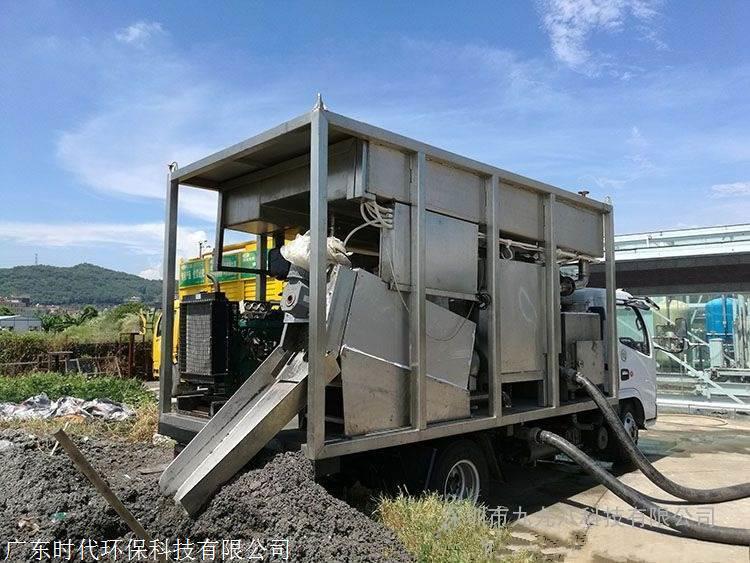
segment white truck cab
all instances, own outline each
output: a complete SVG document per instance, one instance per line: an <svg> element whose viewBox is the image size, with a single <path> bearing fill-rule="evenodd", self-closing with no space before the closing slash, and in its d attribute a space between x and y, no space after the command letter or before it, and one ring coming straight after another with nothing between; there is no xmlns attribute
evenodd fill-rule
<svg viewBox="0 0 750 563"><path fill-rule="evenodd" d="M649 300L636 297L625 291L617 290L617 323L620 382L619 396L620 402L620 412L623 423L633 438L637 441L638 428L644 429L653 424L657 417L656 394L656 366L654 345L649 330L651 313ZM604 289L594 288L584 288L575 291L571 297L573 303L591 312L596 312L604 316L606 309L606 294ZM603 323L603 338L607 341L606 327L608 323Z"/></svg>

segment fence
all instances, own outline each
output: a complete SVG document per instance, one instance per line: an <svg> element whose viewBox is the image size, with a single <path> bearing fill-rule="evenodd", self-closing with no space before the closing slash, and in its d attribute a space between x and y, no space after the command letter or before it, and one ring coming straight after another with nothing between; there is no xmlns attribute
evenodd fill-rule
<svg viewBox="0 0 750 563"><path fill-rule="evenodd" d="M40 353L32 360L0 363L0 375L18 375L35 371L50 371L63 373L107 374L151 380L153 367L151 348L151 342L125 342L71 344L67 350L56 350Z"/></svg>

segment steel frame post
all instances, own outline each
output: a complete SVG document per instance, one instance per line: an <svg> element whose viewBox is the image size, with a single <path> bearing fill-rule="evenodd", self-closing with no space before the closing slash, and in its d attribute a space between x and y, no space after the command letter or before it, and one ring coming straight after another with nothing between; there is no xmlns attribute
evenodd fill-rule
<svg viewBox="0 0 750 563"><path fill-rule="evenodd" d="M489 414L497 418L502 417L502 398L501 363L499 341L501 335L499 298L500 294L499 274L498 270L499 252L499 180L497 175L493 175L485 181L486 197L486 253L485 270L486 288L490 296L490 302L487 337L489 385L490 400L489 405Z"/></svg>
<svg viewBox="0 0 750 563"><path fill-rule="evenodd" d="M174 171L170 169L167 179L166 196L166 209L163 262L162 316L161 325L161 351L159 409L160 414L169 413L171 409L173 386L180 382L173 382L172 363L174 312L175 284L177 234L179 182L171 180Z"/></svg>
<svg viewBox="0 0 750 563"><path fill-rule="evenodd" d="M325 367L324 362L326 335L326 268L328 219L327 214L328 147L328 123L322 103L318 103L313 110L311 116L310 200L310 230L311 236L310 259L310 305L308 347L309 370L307 396L307 454L312 460L317 459L324 445L325 437Z"/></svg>
<svg viewBox="0 0 750 563"><path fill-rule="evenodd" d="M214 272L218 272L222 269L224 238L224 216L223 193L222 191L218 191L216 227L214 249L212 257L212 268Z"/></svg>
<svg viewBox="0 0 750 563"><path fill-rule="evenodd" d="M547 373L545 395L548 406L560 407L560 383L558 351L559 299L559 277L557 261L557 245L555 233L554 216L556 198L555 194L548 194L544 202L545 268L547 347L546 369Z"/></svg>
<svg viewBox="0 0 750 563"><path fill-rule="evenodd" d="M426 377L426 301L425 268L426 242L425 234L426 214L425 189L426 165L426 157L424 152L419 152L413 156L413 167L414 172L411 184L411 261L410 328L410 367L411 371L410 402L410 421L413 428L420 430L427 427Z"/></svg>
<svg viewBox="0 0 750 563"><path fill-rule="evenodd" d="M605 237L605 270L606 304L608 344L608 365L610 373L611 382L610 397L616 397L619 392L619 366L616 312L616 271L614 241L614 214L612 206L603 216Z"/></svg>
<svg viewBox="0 0 750 563"><path fill-rule="evenodd" d="M266 301L267 274L265 272L267 271L267 248L268 238L266 234L261 234L257 243L258 256L257 267L265 273L257 274L256 275L256 287L255 298L259 301Z"/></svg>

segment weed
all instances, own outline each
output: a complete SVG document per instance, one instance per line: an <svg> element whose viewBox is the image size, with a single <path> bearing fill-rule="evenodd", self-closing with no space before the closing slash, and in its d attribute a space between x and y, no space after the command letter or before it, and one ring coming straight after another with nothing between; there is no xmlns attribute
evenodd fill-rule
<svg viewBox="0 0 750 563"><path fill-rule="evenodd" d="M41 393L46 393L50 399L54 400L62 396L71 396L87 400L99 398L107 398L111 400L124 403L136 407L152 404L156 401L154 395L146 389L140 381L100 375L89 377L79 374L62 374L47 372L34 372L18 376L0 376L0 402L9 402L18 403Z"/></svg>
<svg viewBox="0 0 750 563"><path fill-rule="evenodd" d="M381 498L376 514L383 524L393 531L417 561L455 563L493 561L527 562L536 560L532 553L506 554L502 548L511 536L505 527L492 527L486 518L484 508L467 501L445 501L435 493L414 498L401 494L394 498Z"/></svg>

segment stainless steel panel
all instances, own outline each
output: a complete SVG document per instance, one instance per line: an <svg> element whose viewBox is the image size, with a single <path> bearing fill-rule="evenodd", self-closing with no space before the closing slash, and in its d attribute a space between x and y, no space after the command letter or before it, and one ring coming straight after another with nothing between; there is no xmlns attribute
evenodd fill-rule
<svg viewBox="0 0 750 563"><path fill-rule="evenodd" d="M603 256L604 235L602 217L600 213L557 200L554 207L554 217L555 231L558 247L567 249L597 257Z"/></svg>
<svg viewBox="0 0 750 563"><path fill-rule="evenodd" d="M499 197L497 202L500 230L507 235L515 236L540 241L544 240L543 201L543 197L540 193L501 183Z"/></svg>
<svg viewBox="0 0 750 563"><path fill-rule="evenodd" d="M230 227L256 220L263 219L261 205L267 204L309 191L310 185L309 157L305 155L233 181L232 188L224 191L224 218L225 226ZM356 183L362 180L357 178L361 171L361 167L358 163L357 143L363 142L349 139L329 147L327 195L328 200L344 199L354 191Z"/></svg>
<svg viewBox="0 0 750 563"><path fill-rule="evenodd" d="M327 288L327 353L333 353L334 357L338 356L343 341L343 337L357 273L346 267L336 265L330 277Z"/></svg>
<svg viewBox="0 0 750 563"><path fill-rule="evenodd" d="M435 160L427 159L426 164L425 193L427 210L441 213L479 223L484 221L484 179L481 175ZM404 203L410 203L410 184L412 175L410 159L410 153L375 143L370 143L369 147L366 191L370 194Z"/></svg>
<svg viewBox="0 0 750 563"><path fill-rule="evenodd" d="M484 204L484 177L477 174L433 160L427 159L426 197L428 209L479 223L485 221Z"/></svg>
<svg viewBox="0 0 750 563"><path fill-rule="evenodd" d="M401 296L395 291L390 290L380 278L367 272L358 270L343 342L345 346L388 361L405 368L409 367L409 329L408 314L402 300L407 298L406 294ZM426 334L427 374L465 389L468 385L468 375L474 344L475 323L431 302L426 301Z"/></svg>
<svg viewBox="0 0 750 563"><path fill-rule="evenodd" d="M387 199L393 199L405 203L410 203L410 185L411 171L410 154L381 144L370 142L368 146L367 165L365 189L369 193Z"/></svg>
<svg viewBox="0 0 750 563"><path fill-rule="evenodd" d="M545 309L546 299L544 289L544 266L509 260L501 260L498 265L500 280L500 318L502 338L499 343L501 360L501 373L536 372L545 372L546 334L546 314Z"/></svg>
<svg viewBox="0 0 750 563"><path fill-rule="evenodd" d="M408 369L344 346L341 355L342 384L345 433L348 437L378 431L406 427L410 422L409 412L410 380ZM462 389L428 376L426 380L426 416L428 422L467 418L470 414L468 390Z"/></svg>
<svg viewBox="0 0 750 563"><path fill-rule="evenodd" d="M562 349L565 365L575 369L580 369L579 364L585 359L585 368L591 370L584 374L598 384L604 382L604 352L602 343L601 324L601 317L596 313L563 312L561 316L561 335ZM596 347L588 344L583 347L587 356L583 358L578 356L580 342L590 343L597 342ZM591 355L594 349L600 356L599 360L595 362Z"/></svg>
<svg viewBox="0 0 750 563"><path fill-rule="evenodd" d="M602 338L601 333L601 318L597 313L577 312L563 312L561 315L561 329L562 341L566 346L582 340L599 340Z"/></svg>
<svg viewBox="0 0 750 563"><path fill-rule="evenodd" d="M605 383L604 359L605 353L604 345L602 340L583 340L575 342L576 365L576 369L596 385Z"/></svg>
<svg viewBox="0 0 750 563"><path fill-rule="evenodd" d="M426 266L425 283L428 290L448 291L469 294L476 294L478 275L478 226L472 223L430 212L426 213ZM396 203L394 207L394 229L381 229L381 244L380 270L382 279L406 285L411 285L410 259L411 255L410 244L413 234L410 228L411 223L408 206Z"/></svg>

